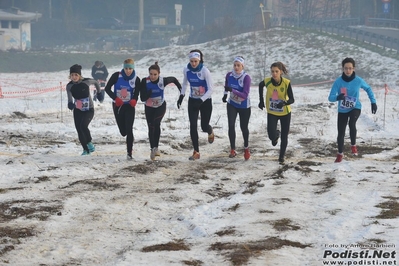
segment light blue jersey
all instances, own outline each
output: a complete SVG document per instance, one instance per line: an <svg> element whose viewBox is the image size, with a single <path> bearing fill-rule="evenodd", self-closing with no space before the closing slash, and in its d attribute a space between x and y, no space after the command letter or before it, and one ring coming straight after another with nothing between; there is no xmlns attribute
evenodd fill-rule
<svg viewBox="0 0 399 266"><path fill-rule="evenodd" d="M338 112L343 113L347 113L354 109L361 109L362 107L359 96L361 87L367 94L372 104L373 103L377 103L373 92L370 86L360 77L356 76L354 79L348 82L341 77L337 78L334 83L331 89L328 99L331 102L337 102L337 96L342 93L345 93L346 95L344 100L340 100L338 104Z"/></svg>

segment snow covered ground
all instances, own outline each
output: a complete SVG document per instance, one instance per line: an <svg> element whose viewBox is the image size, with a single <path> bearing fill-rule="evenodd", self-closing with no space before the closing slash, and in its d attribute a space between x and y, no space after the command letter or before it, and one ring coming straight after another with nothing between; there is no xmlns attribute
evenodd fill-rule
<svg viewBox="0 0 399 266"><path fill-rule="evenodd" d="M71 113L66 107L66 93L58 90L37 94L30 92L41 89L66 86L69 66L63 72L49 73L0 74L0 86L5 97L0 100L0 264L5 265L309 265L368 265L398 265L396 253L399 245L399 150L398 125L399 61L328 37L287 30L274 29L268 32L266 43L263 32L250 33L192 46L175 46L147 51L149 55L136 62L136 70L140 78L147 76L148 66L159 60L162 76L175 76L181 81L189 50L198 48L203 51L206 65L210 68L215 85L211 123L215 129L215 143L207 144L207 133L200 133L200 161L188 161L192 152L186 97L180 110L176 106L178 91L173 85L166 88L167 112L163 120L160 146L161 156L151 162L143 103L138 103L134 128L134 161L127 161L124 140L119 133L113 117L110 98L95 106L95 116L90 126L96 150L91 156L82 156ZM366 93L362 92L363 109L357 124L359 157L349 155L349 139L347 131L344 162L334 163L336 151L336 105L327 101L331 83L325 82L340 76L340 63L344 57L353 57L357 63L356 72L372 86L377 99L378 111L373 116ZM292 120L285 166L277 164L278 146L273 147L268 139L266 112L258 109L258 83L262 80L265 51L267 76L271 62L281 61L288 65L293 84L295 102L292 106ZM231 69L235 55L245 56L247 72L252 76L250 134L251 159L244 162L242 137L237 119L237 158L228 158L229 146L226 107L222 100L224 75ZM110 73L118 71L122 66L111 66ZM90 69L83 69L83 75L90 78ZM21 90L27 90L26 97L20 97ZM390 91L385 96L384 84Z"/></svg>

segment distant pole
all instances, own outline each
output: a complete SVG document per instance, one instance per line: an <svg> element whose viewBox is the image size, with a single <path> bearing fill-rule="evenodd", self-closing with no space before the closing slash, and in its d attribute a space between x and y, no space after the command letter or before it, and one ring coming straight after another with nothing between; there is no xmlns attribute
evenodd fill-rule
<svg viewBox="0 0 399 266"><path fill-rule="evenodd" d="M144 29L144 12L143 8L144 4L143 5L143 0L139 0L139 31L139 49L141 49L141 45L142 39L141 41L142 36L142 32Z"/></svg>
<svg viewBox="0 0 399 266"><path fill-rule="evenodd" d="M385 91L384 95L385 93L384 98L384 115L383 113L384 120L383 127L385 130L385 119L386 121L385 115L386 111L385 113L386 109L386 97L388 93L388 89L389 91L387 84L385 84Z"/></svg>
<svg viewBox="0 0 399 266"><path fill-rule="evenodd" d="M267 76L266 75L266 26L264 14L264 6L261 2L260 4L260 8L262 13L262 18L264 30L265 37L264 42L264 62L263 77Z"/></svg>
<svg viewBox="0 0 399 266"><path fill-rule="evenodd" d="M52 16L52 0L49 0L49 17L51 20Z"/></svg>
<svg viewBox="0 0 399 266"><path fill-rule="evenodd" d="M204 2L203 7L203 26L205 26L206 22L205 23L206 19L206 15L205 17L206 11L206 6Z"/></svg>
<svg viewBox="0 0 399 266"><path fill-rule="evenodd" d="M299 27L300 19L300 6L301 0L297 0L298 5L297 10L298 8L297 12L298 10L297 26L298 27Z"/></svg>
<svg viewBox="0 0 399 266"><path fill-rule="evenodd" d="M61 108L61 123L63 123L63 108L62 101L63 103L62 94L62 82L60 82L60 87L61 101L61 106L60 104Z"/></svg>

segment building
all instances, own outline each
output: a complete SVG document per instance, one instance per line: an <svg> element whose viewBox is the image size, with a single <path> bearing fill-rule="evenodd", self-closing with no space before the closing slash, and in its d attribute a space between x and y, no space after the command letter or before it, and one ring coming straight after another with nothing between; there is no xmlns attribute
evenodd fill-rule
<svg viewBox="0 0 399 266"><path fill-rule="evenodd" d="M0 9L0 50L3 51L11 50L11 49L24 51L31 49L31 21L39 19L42 15L38 13L25 12L21 11L17 8L11 8L9 9Z"/></svg>

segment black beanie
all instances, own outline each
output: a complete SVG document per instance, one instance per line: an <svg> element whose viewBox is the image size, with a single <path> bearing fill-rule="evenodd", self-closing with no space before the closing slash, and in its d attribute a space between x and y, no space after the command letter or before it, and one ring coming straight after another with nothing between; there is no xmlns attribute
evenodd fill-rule
<svg viewBox="0 0 399 266"><path fill-rule="evenodd" d="M70 67L70 74L72 73L76 73L80 75L81 77L81 72L82 66L77 64L76 64Z"/></svg>

